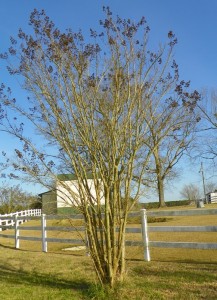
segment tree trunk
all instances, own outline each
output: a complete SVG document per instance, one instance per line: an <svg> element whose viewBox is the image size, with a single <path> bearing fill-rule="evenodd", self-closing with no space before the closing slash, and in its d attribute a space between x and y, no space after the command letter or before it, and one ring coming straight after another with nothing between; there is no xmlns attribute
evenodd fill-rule
<svg viewBox="0 0 217 300"><path fill-rule="evenodd" d="M166 206L164 198L164 185L163 180L160 175L159 177L158 175L157 179L158 183L158 189L159 203L159 207L164 207Z"/></svg>
<svg viewBox="0 0 217 300"><path fill-rule="evenodd" d="M154 154L156 166L157 184L158 193L159 201L159 207L163 207L166 206L164 198L164 177L162 175L162 166L160 161L159 152L159 147L156 147Z"/></svg>

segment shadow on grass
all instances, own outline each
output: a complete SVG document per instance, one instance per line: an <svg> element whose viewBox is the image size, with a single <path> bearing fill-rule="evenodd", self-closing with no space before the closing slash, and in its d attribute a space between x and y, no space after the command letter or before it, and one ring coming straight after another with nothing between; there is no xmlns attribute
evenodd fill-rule
<svg viewBox="0 0 217 300"><path fill-rule="evenodd" d="M170 266L168 266L164 269L160 267L156 269L156 268L149 267L139 266L133 268L134 273L138 276L149 277L151 276L160 278L160 277L165 279L169 281L175 279L179 281L183 281L191 283L195 282L197 283L212 282L216 282L217 280L216 265L212 268L204 268L204 266L200 267L200 265L191 265L192 268L190 268L182 269L182 266L178 265L180 266L175 269L170 269Z"/></svg>
<svg viewBox="0 0 217 300"><path fill-rule="evenodd" d="M6 245L8 246L0 244L0 248L10 249L15 250L15 247L14 246L10 246Z"/></svg>
<svg viewBox="0 0 217 300"><path fill-rule="evenodd" d="M41 287L61 290L66 289L78 291L86 298L89 294L89 290L91 290L93 283L87 281L82 279L68 280L60 278L52 274L46 274L35 272L36 271L31 272L25 271L21 269L16 269L12 266L7 264L0 264L0 279L1 283L4 283L14 285L24 285L34 287Z"/></svg>
<svg viewBox="0 0 217 300"><path fill-rule="evenodd" d="M61 249L59 250L49 251L49 253L56 254L62 254L72 256L78 257L82 257L86 256L86 253L82 253L70 251L65 251ZM29 252L33 253L37 252L42 253L42 251L40 250L31 250L23 248L23 249L21 248L17 249L13 246L11 246L0 244L0 250L1 248L15 250L21 252Z"/></svg>
<svg viewBox="0 0 217 300"><path fill-rule="evenodd" d="M151 262L158 263L163 263L186 264L204 265L212 265L217 266L217 262L213 261L199 261L196 259L184 259L186 260L180 259L162 259L164 260L156 259L152 259ZM141 258L127 258L126 261L131 262L142 262L146 263L148 262Z"/></svg>

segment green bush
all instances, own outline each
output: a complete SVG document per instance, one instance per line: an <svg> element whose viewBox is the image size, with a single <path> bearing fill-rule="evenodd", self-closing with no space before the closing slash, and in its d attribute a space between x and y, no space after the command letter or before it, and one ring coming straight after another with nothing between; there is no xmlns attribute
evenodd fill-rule
<svg viewBox="0 0 217 300"><path fill-rule="evenodd" d="M62 207L57 209L57 214L62 215L69 215L78 214L80 213L79 209L77 209L74 207Z"/></svg>
<svg viewBox="0 0 217 300"><path fill-rule="evenodd" d="M180 206L190 205L191 201L189 200L178 200L176 201L170 201L166 202L166 205L167 207Z"/></svg>
<svg viewBox="0 0 217 300"><path fill-rule="evenodd" d="M173 218L159 217L148 217L147 220L148 223L155 223L162 222L166 222L172 219ZM127 223L130 224L141 224L141 217L139 216L137 217L129 217Z"/></svg>
<svg viewBox="0 0 217 300"><path fill-rule="evenodd" d="M189 205L191 201L189 200L178 200L174 201L166 201L166 205L167 207L182 206ZM159 207L159 202L150 202L148 203L141 203L141 208L150 209L160 208Z"/></svg>

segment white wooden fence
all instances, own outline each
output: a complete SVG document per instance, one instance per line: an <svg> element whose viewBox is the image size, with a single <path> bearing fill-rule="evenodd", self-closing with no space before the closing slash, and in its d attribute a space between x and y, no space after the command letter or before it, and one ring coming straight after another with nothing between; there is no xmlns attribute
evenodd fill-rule
<svg viewBox="0 0 217 300"><path fill-rule="evenodd" d="M201 249L205 250L212 249L217 249L217 243L202 243L186 241L187 242L172 242L154 241L150 241L148 235L149 232L209 232L217 232L217 226L147 226L147 216L153 217L178 216L188 216L217 215L217 209L198 209L190 210L158 211L150 211L146 212L144 208L141 212L143 220L142 225L142 230L144 246L144 254L145 260L150 261L150 247L171 248L182 248ZM217 225L217 218L216 223Z"/></svg>
<svg viewBox="0 0 217 300"><path fill-rule="evenodd" d="M150 247L171 248L182 248L205 249L217 249L217 243L199 243L187 241L185 242L177 242L149 241L149 232L217 232L217 226L149 226L147 222L147 217L178 216L214 215L217 215L217 209L202 209L170 211L169 210L161 211L147 211L143 208L140 212L130 213L128 217L136 217L141 216L141 228L126 228L126 233L138 233L142 235L142 241L126 241L126 246L144 246L144 257L146 261L150 261ZM15 234L13 235L0 234L0 237L11 238L15 240L15 248L19 248L20 240L40 241L42 244L42 251L48 252L48 242L55 242L73 244L79 244L88 245L87 241L83 239L73 239L47 238L47 231L81 231L85 232L85 227L83 226L70 227L56 226L47 226L45 221L53 219L65 219L67 217L52 215L54 216L48 216L44 215L38 216L24 216L16 215L8 217L8 220L13 220L14 224ZM20 235L20 230L37 230L41 231L41 237L28 237ZM30 220L31 219L41 219L41 225L37 227L35 226L19 226L20 221ZM83 215L66 216L72 219L83 219ZM0 216L0 222L2 220L2 216ZM5 215L3 219L6 220Z"/></svg>
<svg viewBox="0 0 217 300"><path fill-rule="evenodd" d="M69 227L57 226L47 226L47 220L51 220L53 219L57 220L64 219L83 219L83 216L79 214L70 216L62 216L54 215L46 216L45 214L32 216L20 216L16 214L14 216L3 217L2 218L0 214L0 220L4 221L12 222L9 224L15 224L8 226L1 226L6 228L14 229L15 231L14 235L9 235L4 233L0 235L0 237L7 238L15 240L15 248L19 249L20 245L20 240L38 241L42 243L42 251L47 253L48 246L48 242L53 242L73 244L86 244L87 240L76 239L54 238L47 238L47 231L72 231L81 232L86 230L84 226ZM21 230L36 231L41 231L41 237L33 237L21 236L20 233ZM29 220L41 220L41 226L21 226L19 224Z"/></svg>
<svg viewBox="0 0 217 300"><path fill-rule="evenodd" d="M30 216L41 216L41 209L28 209L30 210L26 210L12 213L8 214L0 215L0 231L8 229L14 226L15 224L15 216L20 217L18 223L18 224L22 224L26 221L28 220L23 217Z"/></svg>

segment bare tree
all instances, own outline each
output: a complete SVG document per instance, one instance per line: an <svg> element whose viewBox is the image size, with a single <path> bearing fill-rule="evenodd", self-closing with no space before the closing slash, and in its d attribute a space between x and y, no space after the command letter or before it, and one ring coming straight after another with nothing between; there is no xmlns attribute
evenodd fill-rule
<svg viewBox="0 0 217 300"><path fill-rule="evenodd" d="M149 138L147 141L147 146L151 150L153 157L153 167L149 169L151 172L156 174L157 186L160 207L165 205L164 194L164 181L170 177L174 178L174 167L179 161L186 151L190 151L190 147L195 137L196 124L200 121L199 113L196 111L195 107L200 97L199 93L196 91L192 92L194 93L184 92L182 85L174 87L177 93L165 100L165 90L161 94L153 95L151 104L147 108L147 114L148 118L147 122L149 130ZM170 81L170 85L167 86L168 91L172 90L174 83ZM189 87L189 82L185 83L185 87Z"/></svg>
<svg viewBox="0 0 217 300"><path fill-rule="evenodd" d="M217 184L213 182L206 182L206 191L207 193L214 192L217 188Z"/></svg>
<svg viewBox="0 0 217 300"><path fill-rule="evenodd" d="M209 90L204 90L201 92L202 96L202 101L197 103L198 108L201 112L201 117L202 121L197 133L198 137L197 138L198 142L195 148L195 158L201 159L201 157L210 163L211 168L215 168L214 164L216 163L217 151L216 145L217 121L217 91L215 90L207 91Z"/></svg>
<svg viewBox="0 0 217 300"><path fill-rule="evenodd" d="M144 18L137 23L118 17L114 19L109 8L104 8L106 19L100 22L104 32L90 31L93 42L85 42L82 32L74 33L70 30L62 34L43 12L35 11L31 14L30 23L35 34L29 36L20 29L17 42L13 37L9 53L18 63L16 67L7 67L12 75L21 75L24 81L23 86L29 94L27 101L16 101L4 87L1 88L1 108L4 130L16 136L23 146L15 150L17 158L13 165L16 170L24 172L45 186L55 179L59 185L65 187L84 217L88 235L91 257L100 282L113 286L119 280L123 279L125 272L125 231L128 214L140 197L142 183L146 184L145 176L152 156L157 150L158 142L149 148L151 124L164 122L163 118L153 119L156 114L152 113L153 103L155 103L155 111L165 111L161 106L164 102L173 112L174 100L172 96L166 97L172 87L176 102L188 98L188 107L194 107L198 94L183 95L187 84L183 81L179 82L177 65L172 58L173 49L177 41L173 33L169 31L167 44L154 52L148 50L148 39L149 29ZM60 171L64 173L73 173L77 179L77 195L68 188L64 181L60 181L56 175ZM39 145L27 136L26 128L30 123L41 137ZM93 194L88 183L88 173L92 175L96 193ZM101 206L102 190L105 205ZM18 115L21 115L21 123L18 122ZM2 58L8 58L8 54L3 54ZM161 101L156 100L159 93ZM179 130L175 124L174 131Z"/></svg>
<svg viewBox="0 0 217 300"><path fill-rule="evenodd" d="M189 185L185 185L182 189L180 193L185 199L192 201L198 200L201 196L201 193L199 188L198 185L192 184L187 184Z"/></svg>

